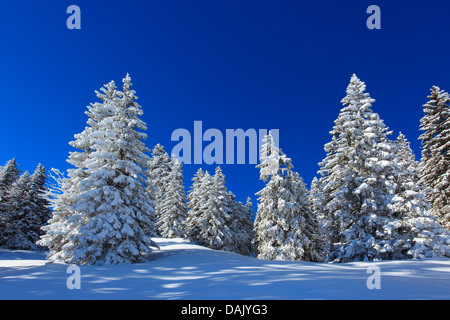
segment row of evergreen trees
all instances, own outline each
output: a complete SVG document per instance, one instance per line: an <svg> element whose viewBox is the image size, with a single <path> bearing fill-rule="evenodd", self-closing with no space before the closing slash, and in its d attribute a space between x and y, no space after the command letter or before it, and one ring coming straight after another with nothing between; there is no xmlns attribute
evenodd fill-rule
<svg viewBox="0 0 450 320"><path fill-rule="evenodd" d="M225 176L218 167L213 175L200 169L194 177L186 200L181 163L174 157L170 158L161 145L155 147L150 158L144 142L146 125L140 118L143 113L128 75L123 79L122 91L112 81L96 93L101 101L87 107L88 125L70 144L78 150L69 154L68 162L75 167L68 170L67 177L56 169L53 176L57 182L49 194L53 215L42 228L44 233L37 245L49 248L48 260L80 264L127 263L140 262L157 246L150 238L157 235L165 237L184 237L211 248L246 254L256 253L257 257L263 259L343 262L347 261L418 258L450 255L450 234L444 227L449 228L448 180L449 95L434 86L428 103L424 107L425 115L421 122L422 136L422 163L416 162L408 142L402 133L394 142L388 138L391 133L372 108L373 99L365 91L365 84L353 74L343 102L343 107L331 133L331 141L325 145L326 157L320 164L320 179L314 178L309 193L299 174L293 170L292 161L274 143L270 132L264 139L259 163L260 177L267 184L258 194L258 209L255 218L250 200L244 206L225 185ZM10 222L26 213L13 213L32 206L25 202L14 209L3 209L6 203L12 203L13 194L32 189L19 187L19 180L34 181L17 175L1 186L2 230L19 230Z"/></svg>
<svg viewBox="0 0 450 320"><path fill-rule="evenodd" d="M259 202L254 225L254 244L258 258L274 260L331 261L337 262L427 258L445 256L450 258L450 246L448 189L450 133L449 95L434 86L429 101L424 107L425 115L421 122L421 130L426 131L420 138L422 142L422 163L417 162L406 138L401 132L395 141L388 139L392 133L371 107L374 101L366 91L365 83L353 75L347 88L347 96L341 101L343 106L331 132L331 141L325 145L326 157L320 164L319 179L314 178L309 193L299 174L293 170L292 161L276 146L270 133L264 138L260 158L260 179L266 182L266 186L257 193Z"/></svg>
<svg viewBox="0 0 450 320"><path fill-rule="evenodd" d="M220 168L221 167L217 167L213 176L201 169L200 168L193 179L193 183L188 196L188 204L189 210L185 225L186 235L190 240L213 249L223 250L248 255L252 252L253 226L253 212L252 205L249 197L245 206L240 202L236 201L235 196L231 191L228 191L225 185L225 177Z"/></svg>
<svg viewBox="0 0 450 320"><path fill-rule="evenodd" d="M440 207L426 200L426 196L434 194L432 185L420 178L428 166L424 163L417 163L408 142L402 133L395 142L387 139L391 133L380 118L372 109L373 99L365 91L366 85L353 74L347 90L347 95L342 101L343 106L331 134L332 140L325 145L326 157L319 165L320 179L314 179L311 186L310 198L315 215L320 221L320 232L325 238L324 252L326 261L344 262L348 261L417 258L440 256L450 256L450 234L444 227ZM423 142L423 154L427 153L427 145ZM435 103L431 100L425 107ZM433 86L432 93L438 88Z"/></svg>
<svg viewBox="0 0 450 320"><path fill-rule="evenodd" d="M36 243L43 233L41 228L51 216L51 212L47 198L46 175L46 171L43 165L39 164L31 176L26 170L22 174L15 159L10 159L5 166L0 167L0 246L13 249L34 250L41 249Z"/></svg>
<svg viewBox="0 0 450 320"><path fill-rule="evenodd" d="M374 101L366 91L365 83L353 75L347 89L347 96L341 101L343 106L331 132L331 141L325 145L326 157L320 164L319 179L314 178L309 194L298 172L293 171L292 161L276 146L270 133L265 137L260 156L260 179L266 182L266 187L257 193L259 202L254 225L254 244L258 258L276 260L328 261L338 262L404 259L415 259L446 256L450 258L450 246L448 189L450 132L449 95L434 86L429 101L424 107L425 115L421 122L421 129L426 132L420 137L422 141L422 163L417 163L406 137L401 132L395 141L388 139L392 133L371 107Z"/></svg>
<svg viewBox="0 0 450 320"><path fill-rule="evenodd" d="M243 206L225 186L225 178L218 167L212 177L208 172L198 171L190 191L187 204L181 163L178 159L169 156L159 143L153 150L151 158L145 153L149 151L144 144L146 125L140 118L143 114L141 106L136 102L135 91L131 89L131 80L128 74L123 80L122 90L118 90L113 80L105 86L96 95L102 101L91 104L86 113L88 117L88 126L69 143L79 151L71 152L67 161L75 167L68 170L67 177L56 169L54 177L58 184L51 189L53 214L47 225L41 227L45 232L38 244L49 249L48 260L80 264L111 264L141 262L157 245L150 238L155 236L172 237L185 237L209 247L246 254L251 253L252 225L252 215L251 202Z"/></svg>
<svg viewBox="0 0 450 320"><path fill-rule="evenodd" d="M252 252L253 224L254 214L249 197L245 205L236 200L235 195L225 187L225 177L220 167L216 168L214 175L210 175L208 171L205 172L200 168L192 179L192 185L186 197L182 168L180 161L175 157L170 158L162 145L158 144L152 151L152 157L149 163L150 180L147 189L149 196L154 195L155 210L153 235L169 238L180 237L186 237L190 240L213 249L224 250L248 255Z"/></svg>

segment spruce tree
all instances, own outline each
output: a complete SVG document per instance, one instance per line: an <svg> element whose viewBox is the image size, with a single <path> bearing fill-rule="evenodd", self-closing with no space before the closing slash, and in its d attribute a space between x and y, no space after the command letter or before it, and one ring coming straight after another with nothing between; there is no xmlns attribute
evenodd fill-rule
<svg viewBox="0 0 450 320"><path fill-rule="evenodd" d="M175 156L172 156L170 163L170 171L165 188L165 194L160 205L160 213L158 217L158 230L162 237L171 238L180 237L184 237L185 233L185 222L187 214L186 196L183 179L182 164Z"/></svg>
<svg viewBox="0 0 450 320"><path fill-rule="evenodd" d="M372 111L373 100L366 91L366 85L353 74L347 89L347 95L342 101L343 107L331 132L332 140L325 145L326 157L320 164L320 195L316 195L315 204L318 216L323 218L323 228L329 241L329 253L328 260L338 262L366 260L394 259L404 257L411 244L404 240L407 233L402 222L402 217L390 209L389 205L395 194L396 188L396 180L399 170L394 149L387 137L390 133L377 113Z"/></svg>
<svg viewBox="0 0 450 320"><path fill-rule="evenodd" d="M322 191L319 179L316 177L314 177L311 183L310 192L309 190L308 196L309 202L310 200L312 210L319 224L319 228L322 228L322 227L324 223L324 217L321 215L323 212L320 207L321 203L321 198ZM325 232L322 236L322 237L326 236Z"/></svg>
<svg viewBox="0 0 450 320"><path fill-rule="evenodd" d="M254 211L252 202L250 197L247 197L247 198L246 202L245 207L247 211L247 215L249 216L252 221L254 221L255 217L255 213Z"/></svg>
<svg viewBox="0 0 450 320"><path fill-rule="evenodd" d="M0 236L5 233L6 224L8 219L6 213L12 210L8 208L7 197L8 193L11 188L12 184L18 179L21 173L19 169L15 159L13 158L6 163L4 167L0 167Z"/></svg>
<svg viewBox="0 0 450 320"><path fill-rule="evenodd" d="M153 203L148 199L144 186L148 161L147 149L142 141L148 136L141 131L147 129L145 123L139 118L143 113L141 107L136 101L135 91L131 89L131 80L128 74L123 80L123 91L117 91L113 83L103 90L105 95L97 94L103 103L93 104L88 113L88 127L70 144L82 150L69 155L69 162L77 168L69 170L69 182L63 185L63 193L57 198L69 200L61 208L64 213L58 215L63 221L51 220L51 222L60 224L61 228L47 228L47 230L62 230L62 239L53 231L49 237L43 237L42 243L51 249L50 257L77 264L111 264L141 262L146 254L150 252L150 246L157 246L150 238L148 230L151 225L151 217L154 213ZM58 250L63 254L57 254L51 250ZM53 243L54 236L58 239ZM64 210L70 211L67 215Z"/></svg>
<svg viewBox="0 0 450 320"><path fill-rule="evenodd" d="M234 201L237 203L239 210L238 211L240 214L236 220L240 222L238 225L239 227L235 233L240 234L240 238L243 240L238 243L242 249L237 252L245 255L249 255L255 252L252 243L254 236L253 226L255 213L254 213L251 202L249 196L245 205L239 201Z"/></svg>
<svg viewBox="0 0 450 320"><path fill-rule="evenodd" d="M450 153L450 95L436 86L431 87L431 93L428 97L429 101L423 105L424 115L420 122L420 130L424 131L419 138L422 143L422 157L420 167L420 183L428 187L427 198L432 206L433 212L436 216L440 224L448 230L450 230Z"/></svg>
<svg viewBox="0 0 450 320"><path fill-rule="evenodd" d="M157 221L161 218L162 212L161 208L165 200L168 182L171 169L170 157L169 156L161 144L157 144L154 148L152 152L152 157L149 163L149 170L150 178L149 180L152 187L148 188L149 193L153 192L155 201L155 217ZM161 230L157 229L157 233L161 235ZM154 187L154 191L149 189Z"/></svg>
<svg viewBox="0 0 450 320"><path fill-rule="evenodd" d="M419 162L415 160L415 156L411 148L410 143L404 134L400 132L395 142L396 155L397 155L399 163L402 167L414 174L414 179L417 180L419 179Z"/></svg>
<svg viewBox="0 0 450 320"><path fill-rule="evenodd" d="M114 106L119 100L117 87L114 81L111 81L102 87L99 91L95 91L97 97L101 102L90 103L85 113L88 117L87 124L83 132L74 135L75 140L68 143L77 150L71 152L67 162L75 167L67 170L67 176L57 169L51 169L52 173L50 175L54 182L50 187L48 199L51 203L53 209L52 216L47 225L41 227L44 232L38 245L47 247L49 251L47 258L52 261L72 262L74 244L71 237L77 232L77 228L84 222L80 215L76 214L72 207L77 200L77 195L79 192L78 184L84 179L88 178L88 174L83 162L91 156L95 150L92 148L93 142L92 138L100 128L102 121L114 114Z"/></svg>
<svg viewBox="0 0 450 320"><path fill-rule="evenodd" d="M34 250L42 249L43 248L36 244L42 234L41 228L47 221L50 217L50 212L49 203L46 199L45 193L47 189L45 185L46 179L45 169L40 163L31 177L28 172L24 172L11 186L6 197L6 202L8 211L4 212L5 222L5 227L1 235L0 245L11 249Z"/></svg>
<svg viewBox="0 0 450 320"><path fill-rule="evenodd" d="M245 206L246 214L248 221L251 224L245 229L250 231L246 232L250 235L250 245L249 243L250 250L250 254L256 254L257 250L256 248L254 239L255 239L254 225L256 217L256 213L254 209L253 210L253 205L250 197L247 197L247 200Z"/></svg>
<svg viewBox="0 0 450 320"><path fill-rule="evenodd" d="M0 168L0 213L5 210L4 206L4 202L7 194L14 181L17 180L21 173L16 162L15 157L6 163L5 166Z"/></svg>
<svg viewBox="0 0 450 320"><path fill-rule="evenodd" d="M33 247L33 241L29 240L26 234L29 227L28 223L25 221L25 217L30 209L28 201L29 199L28 195L30 175L26 170L18 179L14 181L7 194L4 198L8 210L3 212L3 223L4 223L0 237L0 246L12 249L38 249Z"/></svg>
<svg viewBox="0 0 450 320"><path fill-rule="evenodd" d="M252 250L252 245L251 241L253 235L251 209L249 205L245 206L237 200L234 194L225 187L225 176L220 167L217 167L213 177L206 171L199 169L194 178L192 179L193 183L188 195L188 204L189 210L186 222L186 231L188 239L197 243L213 249L226 251L249 255Z"/></svg>
<svg viewBox="0 0 450 320"><path fill-rule="evenodd" d="M198 218L201 212L200 209L201 205L206 198L206 196L201 187L205 176L209 177L209 173L203 171L200 167L191 180L192 184L188 193L187 197L188 201L187 205L188 207L188 214L186 220L186 237L192 241L196 241L199 233L199 229Z"/></svg>
<svg viewBox="0 0 450 320"><path fill-rule="evenodd" d="M200 187L200 191L204 196L198 204L198 211L195 212L195 229L196 233L193 240L199 244L214 249L234 252L234 248L233 233L231 227L231 213L230 202L228 196L228 191L225 185L224 175L218 166L213 177L206 172L202 179Z"/></svg>
<svg viewBox="0 0 450 320"><path fill-rule="evenodd" d="M411 149L410 144L404 135L401 132L394 144L397 156L399 171L396 179L397 183L395 192L395 196L392 200L390 205L393 212L402 217L403 228L406 240L411 246L405 257L415 259L440 257L445 256L450 257L450 233L439 224L436 218L431 212L431 206L427 201L423 192L423 188L419 183L419 166Z"/></svg>
<svg viewBox="0 0 450 320"><path fill-rule="evenodd" d="M50 206L51 204L48 198L48 194L49 190L47 186L48 179L45 167L39 163L34 172L30 178L30 194L32 210L38 215L38 222L35 226L35 231L40 235L44 234L41 229L47 222L51 218L52 212Z"/></svg>
<svg viewBox="0 0 450 320"><path fill-rule="evenodd" d="M291 160L276 147L270 133L263 139L264 143L262 147L259 167L261 180L265 181L269 179L265 187L257 193L259 202L254 225L255 237L254 241L257 248L259 259L274 260L322 261L317 221L312 212L310 203L307 197L307 190L298 173L294 172Z"/></svg>
<svg viewBox="0 0 450 320"><path fill-rule="evenodd" d="M228 191L229 206L231 209L231 223L230 227L233 235L233 252L235 252L244 255L250 255L254 251L252 247L252 241L254 236L253 229L253 217L254 213L252 209L252 205L249 197L245 206L243 203L236 200L236 196L230 191Z"/></svg>
<svg viewBox="0 0 450 320"><path fill-rule="evenodd" d="M80 223L78 216L74 216L74 212L71 208L75 198L72 194L72 187L73 183L72 179L65 177L63 173L57 169L52 168L49 176L54 182L50 184L47 199L51 202L52 214L46 225L42 226L43 234L37 244L49 249L47 259L53 262L60 261L69 263L72 256L72 245L71 238L72 232L76 231L77 224Z"/></svg>

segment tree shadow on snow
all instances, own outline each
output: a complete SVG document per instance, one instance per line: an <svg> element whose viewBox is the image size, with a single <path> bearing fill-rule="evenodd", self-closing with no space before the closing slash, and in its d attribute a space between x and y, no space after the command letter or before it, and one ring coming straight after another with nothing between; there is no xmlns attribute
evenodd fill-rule
<svg viewBox="0 0 450 320"><path fill-rule="evenodd" d="M8 267L0 268L0 299L246 299L408 299L425 298L450 299L450 265L448 260L410 261L393 261L366 263L328 264L320 263L271 261L261 260L232 253L212 250L187 243L160 239L159 244L161 248L150 254L148 261L136 264L93 266L80 266L81 278L81 289L68 289L67 280L73 274L67 271L68 264L50 264L25 267ZM374 265L380 268L381 290L372 290L367 287L367 282L372 273L366 267ZM12 252L10 258L15 257Z"/></svg>

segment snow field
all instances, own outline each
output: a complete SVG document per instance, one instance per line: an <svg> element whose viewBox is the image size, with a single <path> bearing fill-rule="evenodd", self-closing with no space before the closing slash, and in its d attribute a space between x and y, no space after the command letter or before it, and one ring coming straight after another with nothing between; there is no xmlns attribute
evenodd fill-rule
<svg viewBox="0 0 450 320"><path fill-rule="evenodd" d="M68 264L46 263L44 252L40 252L0 249L0 299L184 299L233 300L249 299L254 300L281 299L285 300L302 299L450 299L450 259L411 260L372 262L361 262L330 264L307 262L294 262L261 260L232 253L214 250L190 243L182 239L152 238L161 247L149 255L149 260L142 263L98 266L86 265L80 266L81 276L81 289L68 289L67 280L72 274L67 272ZM378 266L381 272L380 279L381 289L367 289L367 279L373 274L367 270L369 266Z"/></svg>

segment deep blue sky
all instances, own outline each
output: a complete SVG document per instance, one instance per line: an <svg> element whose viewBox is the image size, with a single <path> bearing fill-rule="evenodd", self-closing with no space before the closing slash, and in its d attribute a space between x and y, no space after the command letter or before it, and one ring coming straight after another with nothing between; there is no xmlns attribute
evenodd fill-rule
<svg viewBox="0 0 450 320"><path fill-rule="evenodd" d="M308 185L318 169L317 163L324 158L323 145L330 140L329 132L341 108L340 100L345 96L345 90L353 72L366 83L368 91L376 101L372 107L393 131L395 137L401 130L411 142L416 155L420 155L419 121L422 116L422 107L432 85L438 85L446 91L450 90L450 44L448 16L450 1L365 1L361 0L275 1L252 0L190 1L88 1L84 0L3 1L0 10L0 94L0 165L15 156L22 170L33 171L38 163L65 170L70 166L65 162L72 148L67 143L84 128L87 118L84 112L89 103L97 101L94 91L111 80L119 84L126 73L130 74L149 129L147 144L150 148L161 142L169 152L176 143L170 141L171 133L179 127L193 131L194 120L202 120L204 129L217 128L225 134L225 129L272 128L280 130L280 144ZM255 193L264 186L254 165L222 165L229 187L242 202L249 195L256 206ZM381 30L368 30L366 9L371 3L381 7ZM81 8L81 30L68 30L66 9L73 3ZM191 177L199 166L185 165L185 178L189 187ZM206 169L214 171L215 166L202 165Z"/></svg>

